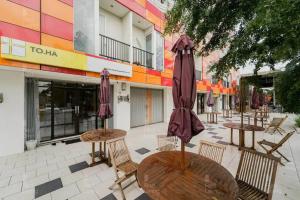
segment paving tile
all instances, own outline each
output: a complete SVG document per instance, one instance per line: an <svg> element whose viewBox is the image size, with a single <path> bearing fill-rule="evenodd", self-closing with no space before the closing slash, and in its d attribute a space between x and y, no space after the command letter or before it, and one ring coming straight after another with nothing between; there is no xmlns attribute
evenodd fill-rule
<svg viewBox="0 0 300 200"><path fill-rule="evenodd" d="M101 199L102 200L117 200L117 199L112 193L108 195Z"/></svg>
<svg viewBox="0 0 300 200"><path fill-rule="evenodd" d="M89 167L88 163L85 161L83 162L82 162L69 166L69 168L71 172L72 173L82 170Z"/></svg>
<svg viewBox="0 0 300 200"><path fill-rule="evenodd" d="M212 136L212 138L218 139L222 139L224 137L218 136L214 136L216 135Z"/></svg>
<svg viewBox="0 0 300 200"><path fill-rule="evenodd" d="M44 195L59 189L63 187L62 182L60 178L56 179L55 179L51 181L47 182L37 186L35 186L35 198L37 198Z"/></svg>
<svg viewBox="0 0 300 200"><path fill-rule="evenodd" d="M96 185L102 182L100 180L97 175L92 175L90 176L85 178L81 180L77 181L77 185L80 191L83 192L91 189Z"/></svg>
<svg viewBox="0 0 300 200"><path fill-rule="evenodd" d="M27 181L36 177L36 171L34 171L36 170L32 171L16 175L12 176L10 182L10 184L19 183L17 182Z"/></svg>
<svg viewBox="0 0 300 200"><path fill-rule="evenodd" d="M138 197L134 200L151 200L151 198L145 193L142 194Z"/></svg>
<svg viewBox="0 0 300 200"><path fill-rule="evenodd" d="M213 135L217 135L219 133L215 132L211 132L211 131L206 133Z"/></svg>
<svg viewBox="0 0 300 200"><path fill-rule="evenodd" d="M51 194L52 200L65 200L75 196L79 194L80 194L80 192L77 186L75 185L77 184L73 184L68 186L67 186L57 190L53 192L51 192Z"/></svg>
<svg viewBox="0 0 300 200"><path fill-rule="evenodd" d="M228 128L222 127L217 127L220 129L226 129Z"/></svg>
<svg viewBox="0 0 300 200"><path fill-rule="evenodd" d="M45 174L40 176L39 176L32 179L30 179L23 181L23 190L34 188L36 186L49 181L49 178L47 174Z"/></svg>
<svg viewBox="0 0 300 200"><path fill-rule="evenodd" d="M192 148L196 146L197 145L190 143L186 143L188 144L184 145L190 148Z"/></svg>
<svg viewBox="0 0 300 200"><path fill-rule="evenodd" d="M150 152L150 150L145 148L141 148L134 151L136 151L136 152L142 155L146 154L146 153Z"/></svg>
<svg viewBox="0 0 300 200"><path fill-rule="evenodd" d="M71 174L70 169L66 166L67 167L63 168L53 171L49 172L49 177L51 180L65 176Z"/></svg>
<svg viewBox="0 0 300 200"><path fill-rule="evenodd" d="M4 197L6 197L13 194L19 193L21 192L22 184L23 183L18 183L16 184L10 185L6 187L2 188L0 188L0 199Z"/></svg>
<svg viewBox="0 0 300 200"><path fill-rule="evenodd" d="M221 140L220 140L215 143L218 143L224 145L229 145L229 143Z"/></svg>
<svg viewBox="0 0 300 200"><path fill-rule="evenodd" d="M215 128L208 128L205 130L211 131L215 130Z"/></svg>
<svg viewBox="0 0 300 200"><path fill-rule="evenodd" d="M0 181L0 188L3 187L8 186L8 185L10 181L11 177L6 177L2 178L0 177L1 178Z"/></svg>
<svg viewBox="0 0 300 200"><path fill-rule="evenodd" d="M86 191L82 193L80 193L80 194L70 198L70 200L98 200L98 198L96 194L93 190L88 190L90 191Z"/></svg>
<svg viewBox="0 0 300 200"><path fill-rule="evenodd" d="M62 182L64 186L66 186L76 182L84 178L84 177L81 171L79 171L74 173L73 173L66 176L61 177Z"/></svg>
<svg viewBox="0 0 300 200"><path fill-rule="evenodd" d="M25 191L24 191L8 196L5 198L3 199L6 200L30 200L34 199L34 189L30 189Z"/></svg>

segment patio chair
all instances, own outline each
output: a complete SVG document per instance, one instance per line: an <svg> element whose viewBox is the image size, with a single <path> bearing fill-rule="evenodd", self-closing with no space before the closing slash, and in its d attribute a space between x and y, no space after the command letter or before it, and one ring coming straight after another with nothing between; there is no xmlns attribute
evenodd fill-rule
<svg viewBox="0 0 300 200"><path fill-rule="evenodd" d="M294 131L292 131L288 133L278 142L280 143L273 143L266 140L258 141L258 144L265 150L267 154L273 154L275 152L277 153L288 162L291 161L283 155L278 149L296 132ZM281 161L279 162L283 165L284 165ZM269 148L269 149L267 148L268 146Z"/></svg>
<svg viewBox="0 0 300 200"><path fill-rule="evenodd" d="M171 136L169 137L166 135L159 135L157 136L158 144L158 151L171 151L176 150L176 138L175 136Z"/></svg>
<svg viewBox="0 0 300 200"><path fill-rule="evenodd" d="M275 133L275 131L279 132L282 136L284 132L285 133L286 131L280 127L288 117L287 115L283 118L273 118L269 125L265 130L265 132L268 132L270 128L273 128L273 132L271 133Z"/></svg>
<svg viewBox="0 0 300 200"><path fill-rule="evenodd" d="M226 148L224 145L213 143L206 141L202 141L204 140L200 141L199 150L199 155L201 155L210 159L220 164L221 164L223 156L223 154Z"/></svg>
<svg viewBox="0 0 300 200"><path fill-rule="evenodd" d="M116 185L118 185L121 191L121 193L124 200L125 198L126 200L125 195L123 190L132 184L136 181L137 181L137 176L136 176L138 165L137 163L133 162L130 156L129 151L125 142L124 136L123 138L119 138L115 140L112 140L108 142L108 148L114 170L117 178L113 185L109 188L112 189ZM133 176L135 176L135 180L124 187L123 188L122 183L132 177Z"/></svg>
<svg viewBox="0 0 300 200"><path fill-rule="evenodd" d="M274 186L275 182L276 173L279 160L279 158L259 152L251 150L244 149L241 154L241 156L236 176L236 180L238 184L239 188L239 198L237 199L244 200L271 200Z"/></svg>

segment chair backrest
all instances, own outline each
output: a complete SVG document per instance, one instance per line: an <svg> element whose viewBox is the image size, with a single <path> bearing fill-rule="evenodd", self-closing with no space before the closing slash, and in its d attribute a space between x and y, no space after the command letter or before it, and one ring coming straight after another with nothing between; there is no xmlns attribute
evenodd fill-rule
<svg viewBox="0 0 300 200"><path fill-rule="evenodd" d="M199 150L199 154L208 158L215 161L216 162L220 164L221 164L223 156L223 154L226 148L224 145L213 143L206 141L202 141L204 140L200 141Z"/></svg>
<svg viewBox="0 0 300 200"><path fill-rule="evenodd" d="M288 133L275 145L277 146L274 146L271 150L271 151L275 151L276 150L284 144L295 132L296 131L292 131Z"/></svg>
<svg viewBox="0 0 300 200"><path fill-rule="evenodd" d="M161 151L169 151L176 150L176 140L175 136L159 135L157 135L158 146L158 150Z"/></svg>
<svg viewBox="0 0 300 200"><path fill-rule="evenodd" d="M115 165L115 167L117 167L122 164L126 162L131 160L130 154L126 144L125 141L124 137L113 140L107 142L108 148L113 165Z"/></svg>
<svg viewBox="0 0 300 200"><path fill-rule="evenodd" d="M279 125L280 127L288 117L288 115L287 114L284 118L283 117L281 121Z"/></svg>
<svg viewBox="0 0 300 200"><path fill-rule="evenodd" d="M271 199L276 176L277 166L280 159L275 157L272 155L268 155L257 151L249 150L244 149L242 152L237 172L236 177L236 181L241 181L247 184L252 186L260 191L264 192L264 193L268 194L268 199Z"/></svg>

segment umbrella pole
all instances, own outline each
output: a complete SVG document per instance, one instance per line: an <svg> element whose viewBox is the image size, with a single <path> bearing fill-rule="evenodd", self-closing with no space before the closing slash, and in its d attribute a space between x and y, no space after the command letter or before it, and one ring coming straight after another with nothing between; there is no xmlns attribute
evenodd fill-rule
<svg viewBox="0 0 300 200"><path fill-rule="evenodd" d="M106 119L104 119L104 134L106 134L106 130L107 128L106 123Z"/></svg>
<svg viewBox="0 0 300 200"><path fill-rule="evenodd" d="M185 145L183 141L181 139L181 169L184 170L185 168Z"/></svg>

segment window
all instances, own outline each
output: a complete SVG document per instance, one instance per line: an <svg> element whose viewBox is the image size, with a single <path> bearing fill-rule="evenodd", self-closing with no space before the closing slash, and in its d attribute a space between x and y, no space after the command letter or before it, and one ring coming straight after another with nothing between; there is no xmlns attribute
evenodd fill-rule
<svg viewBox="0 0 300 200"><path fill-rule="evenodd" d="M162 35L158 32L155 33L157 33L156 42L156 69L160 71L163 71L164 69L164 39Z"/></svg>

